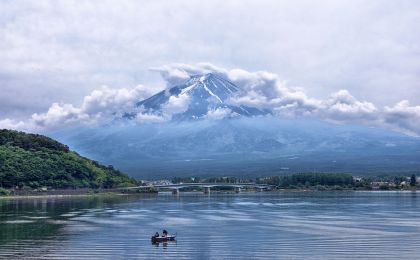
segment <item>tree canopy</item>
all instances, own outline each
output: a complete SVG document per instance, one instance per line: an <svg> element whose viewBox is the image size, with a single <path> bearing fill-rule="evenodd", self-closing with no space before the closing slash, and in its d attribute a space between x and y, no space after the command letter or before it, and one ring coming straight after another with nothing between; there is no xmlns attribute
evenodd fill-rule
<svg viewBox="0 0 420 260"><path fill-rule="evenodd" d="M97 162L81 156L75 152L70 150L67 146L46 136L21 132L10 130L0 130L0 187L8 188L15 187L28 187L35 188L44 186L56 188L80 188L84 187L95 188L111 188L121 186L126 186L135 185L136 181L112 166L104 166Z"/></svg>
<svg viewBox="0 0 420 260"><path fill-rule="evenodd" d="M338 186L353 185L354 182L351 174L335 173L297 173L297 174L282 176L275 176L262 180L258 180L258 182L263 183L274 185L284 188L292 186L313 186L320 185L329 186L333 186L337 185Z"/></svg>

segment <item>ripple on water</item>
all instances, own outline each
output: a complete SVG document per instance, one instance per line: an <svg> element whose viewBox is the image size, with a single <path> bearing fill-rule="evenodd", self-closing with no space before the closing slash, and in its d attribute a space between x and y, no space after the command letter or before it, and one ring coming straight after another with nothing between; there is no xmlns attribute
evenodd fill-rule
<svg viewBox="0 0 420 260"><path fill-rule="evenodd" d="M36 221L34 220L9 220L7 221L3 221L4 224L20 224L33 223Z"/></svg>
<svg viewBox="0 0 420 260"><path fill-rule="evenodd" d="M43 216L22 216L24 218L37 220L35 219L48 219L51 217Z"/></svg>
<svg viewBox="0 0 420 260"><path fill-rule="evenodd" d="M54 215L54 210L49 208L48 216L55 216L44 221L36 219L21 217L15 220L8 217L7 221L36 221L41 224L60 226L51 234L32 234L24 239L10 239L0 244L0 258L58 259L251 259L283 258L290 259L416 259L420 250L420 203L413 203L408 207L405 198L395 192L392 198L375 195L363 194L363 200L372 202L373 208L365 206L359 207L360 196L345 195L345 203L335 195L327 196L314 194L302 196L298 194L267 194L263 196L248 194L221 196L216 195L206 196L186 197L159 196L151 200L141 200L124 203L107 204L106 208L99 208L101 204L91 206L95 209L80 210L76 214L73 208L64 213L61 207L59 214ZM150 235L164 228L178 233L177 242L157 245L151 245ZM26 229L3 221L2 225L9 225L13 232ZM64 220L65 214L73 214ZM50 225L45 230L53 230Z"/></svg>

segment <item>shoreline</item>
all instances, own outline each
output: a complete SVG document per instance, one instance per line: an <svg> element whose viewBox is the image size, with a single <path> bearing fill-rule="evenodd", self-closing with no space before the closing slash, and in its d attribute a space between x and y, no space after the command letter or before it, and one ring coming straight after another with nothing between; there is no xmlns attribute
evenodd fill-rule
<svg viewBox="0 0 420 260"><path fill-rule="evenodd" d="M109 197L130 196L134 196L149 195L158 194L156 193L127 193L105 192L100 192L98 193L93 193L71 194L47 194L25 195L18 195L0 196L0 200L15 199L30 199L51 198L75 198L90 197L94 198L95 197Z"/></svg>
<svg viewBox="0 0 420 260"><path fill-rule="evenodd" d="M72 194L48 194L26 195L20 195L0 196L0 200L17 199L27 199L60 198L66 198L101 197L108 197L131 196L158 195L159 194L155 192L141 193L128 193L106 192L101 192L99 193L94 193ZM400 190L371 190L365 189L355 190L351 189L333 190L324 190L302 189L279 189L273 190L260 192L256 191L241 191L241 193L255 193L278 192L296 193L301 192L417 192L417 189L412 190L408 189ZM212 191L211 194L239 194L234 192L218 191ZM187 194L192 193L203 193L199 191L186 191L181 193L185 193ZM160 192L166 194L170 192Z"/></svg>
<svg viewBox="0 0 420 260"><path fill-rule="evenodd" d="M32 199L55 198L78 198L89 197L93 198L98 197L113 197L143 195L147 195L158 194L154 192L147 192L139 193L135 192L131 193L120 192L110 191L103 191L101 192L84 192L68 194L62 193L64 194L50 194L46 193L32 194L10 195L2 195L0 196L0 200L15 199Z"/></svg>

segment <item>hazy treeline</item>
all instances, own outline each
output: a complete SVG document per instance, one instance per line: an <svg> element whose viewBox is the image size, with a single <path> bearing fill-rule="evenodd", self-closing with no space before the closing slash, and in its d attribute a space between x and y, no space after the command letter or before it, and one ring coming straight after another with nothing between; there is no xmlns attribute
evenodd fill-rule
<svg viewBox="0 0 420 260"><path fill-rule="evenodd" d="M318 185L329 186L349 186L347 185L353 186L354 182L353 176L351 174L333 173L300 173L296 174L282 176L276 176L264 178L258 178L256 183L268 184L277 186L281 188L288 188L291 186L314 186Z"/></svg>
<svg viewBox="0 0 420 260"><path fill-rule="evenodd" d="M212 177L208 178L192 177L176 177L171 181L174 183L245 183L254 182L260 184L266 184L274 186L281 189L302 189L307 188L320 190L329 189L370 189L374 188L383 189L396 189L416 186L416 178L415 173L409 176L397 175L392 175L355 177L351 174L345 173L296 173L296 174L276 176L264 177L253 179L243 179L236 177Z"/></svg>

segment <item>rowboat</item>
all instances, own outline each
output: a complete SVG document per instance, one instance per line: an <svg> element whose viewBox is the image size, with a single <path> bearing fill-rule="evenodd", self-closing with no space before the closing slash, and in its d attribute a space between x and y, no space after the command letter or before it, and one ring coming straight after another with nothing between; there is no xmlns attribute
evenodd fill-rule
<svg viewBox="0 0 420 260"><path fill-rule="evenodd" d="M171 241L175 241L176 235L168 235L164 237L162 236L157 237L153 236L151 238L152 243L157 243Z"/></svg>

